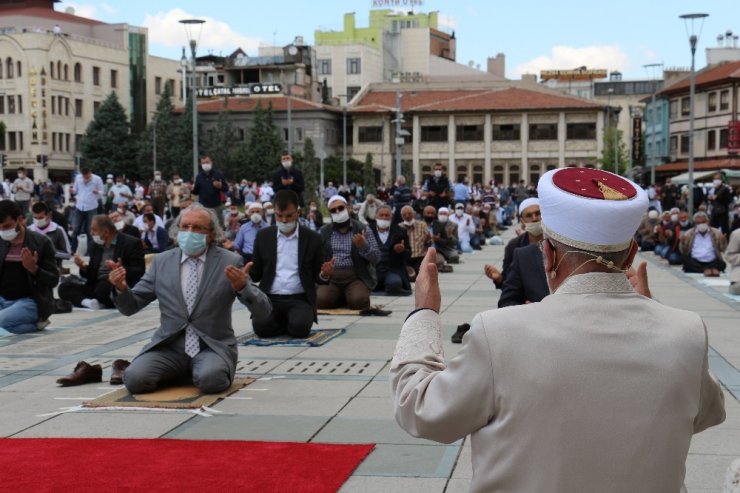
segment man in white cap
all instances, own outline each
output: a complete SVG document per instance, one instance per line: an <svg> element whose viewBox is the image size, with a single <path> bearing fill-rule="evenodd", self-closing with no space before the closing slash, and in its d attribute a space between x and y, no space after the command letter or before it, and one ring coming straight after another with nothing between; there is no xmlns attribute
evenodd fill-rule
<svg viewBox="0 0 740 493"><path fill-rule="evenodd" d="M230 249L241 255L245 262L251 261L253 253L255 239L257 234L260 230L269 226L264 220L262 215L263 211L263 205L258 202L253 202L247 205L247 211L246 216L249 220L242 225L237 233L236 237L232 244L225 244L225 247Z"/></svg>
<svg viewBox="0 0 740 493"><path fill-rule="evenodd" d="M692 434L724 421L724 398L718 382L708 371L706 328L697 314L664 306L649 298L645 263L627 274L638 248L632 239L648 203L646 193L631 181L598 169L562 168L545 173L538 184L544 234L543 251L546 275L552 294L537 303L478 313L455 358L445 362L441 342L440 294L433 249L428 253L416 283L416 309L404 322L390 370L396 419L411 435L448 443L472 434L472 491L574 492L595 491L680 491L685 473L685 464Z"/></svg>
<svg viewBox="0 0 740 493"><path fill-rule="evenodd" d="M380 252L372 231L358 221L350 218L347 200L338 194L329 199L328 206L333 223L324 225L319 232L322 238L325 261L331 261L332 269L322 269L325 283L319 286L317 293L317 304L319 309L330 309L342 307L357 310L361 310L370 307L370 292L375 288L377 281L375 266L380 260Z"/></svg>

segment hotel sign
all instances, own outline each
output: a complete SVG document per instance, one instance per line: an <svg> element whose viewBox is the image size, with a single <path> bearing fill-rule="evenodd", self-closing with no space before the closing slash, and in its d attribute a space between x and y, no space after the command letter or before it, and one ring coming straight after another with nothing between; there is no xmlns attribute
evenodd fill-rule
<svg viewBox="0 0 740 493"><path fill-rule="evenodd" d="M370 8L407 8L420 7L424 4L423 0L372 0L371 5L373 6Z"/></svg>
<svg viewBox="0 0 740 493"><path fill-rule="evenodd" d="M267 94L278 94L282 93L282 85L277 83L271 84L254 83L247 86L241 86L235 87L227 86L196 88L196 95L201 98L216 97L245 96Z"/></svg>
<svg viewBox="0 0 740 493"><path fill-rule="evenodd" d="M590 80L607 78L607 69L575 69L573 70L544 70L540 72L540 78L542 81L553 80L563 81L574 80Z"/></svg>

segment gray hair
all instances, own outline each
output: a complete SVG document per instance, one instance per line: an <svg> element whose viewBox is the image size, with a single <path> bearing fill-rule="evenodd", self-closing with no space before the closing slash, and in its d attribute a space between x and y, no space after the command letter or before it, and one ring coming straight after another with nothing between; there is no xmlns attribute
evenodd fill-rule
<svg viewBox="0 0 740 493"><path fill-rule="evenodd" d="M392 212L393 210L391 206L386 204L381 204L383 205L379 205L376 210L376 214L382 210L386 209L391 211Z"/></svg>
<svg viewBox="0 0 740 493"><path fill-rule="evenodd" d="M201 210L208 213L210 220L210 228L215 233L215 237L214 241L217 243L221 243L224 239L224 233L217 215L213 209L203 206L200 202L195 202L183 210L172 223L169 230L169 235L172 240L176 241L178 233L180 229L180 224L183 217L186 213Z"/></svg>
<svg viewBox="0 0 740 493"><path fill-rule="evenodd" d="M702 211L697 211L693 216L693 221L696 222L697 218L702 217L709 221L709 218L706 212Z"/></svg>

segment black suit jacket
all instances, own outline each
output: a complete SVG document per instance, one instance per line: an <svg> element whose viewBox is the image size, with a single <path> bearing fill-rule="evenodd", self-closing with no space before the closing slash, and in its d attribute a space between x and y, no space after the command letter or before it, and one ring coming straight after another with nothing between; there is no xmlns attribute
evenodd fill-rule
<svg viewBox="0 0 740 493"><path fill-rule="evenodd" d="M550 294L545 272L542 252L537 244L531 244L524 247L518 248L513 251L513 259L510 266L503 284L502 292L498 304L498 308L525 304L525 302L539 302L546 296Z"/></svg>
<svg viewBox="0 0 740 493"><path fill-rule="evenodd" d="M118 233L116 237L116 242L113 261L116 262L120 259L123 267L126 269L126 282L130 288L134 287L144 274L145 270L145 264L143 246L141 240L133 237L126 234ZM90 262L87 268L81 270L80 274L87 279L87 285L92 287L96 284L99 271L102 263L103 247L92 242L90 244Z"/></svg>
<svg viewBox="0 0 740 493"><path fill-rule="evenodd" d="M303 226L298 226L298 254L299 276L308 302L316 309L316 284L322 283L319 276L323 262L323 251L322 240L319 234ZM259 289L269 296L276 275L277 255L277 237L278 231L276 225L261 229L256 235L252 259L253 265L249 273L252 280L259 283Z"/></svg>
<svg viewBox="0 0 740 493"><path fill-rule="evenodd" d="M272 187L274 192L276 193L280 190L286 189L293 190L299 196L299 205L303 207L304 203L302 194L304 190L304 177L302 171L292 166L288 171L281 165L274 173L272 179ZM282 178L289 178L293 177L293 183L289 185L282 185Z"/></svg>

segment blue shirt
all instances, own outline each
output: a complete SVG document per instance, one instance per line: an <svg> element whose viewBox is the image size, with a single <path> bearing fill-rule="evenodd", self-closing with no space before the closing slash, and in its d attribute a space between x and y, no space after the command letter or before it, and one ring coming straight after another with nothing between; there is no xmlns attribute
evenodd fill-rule
<svg viewBox="0 0 740 493"><path fill-rule="evenodd" d="M252 254L253 252L256 235L259 230L267 226L263 220L256 226L251 220L241 226L233 243L234 250L247 254Z"/></svg>
<svg viewBox="0 0 740 493"><path fill-rule="evenodd" d="M454 185L454 201L467 201L469 196L469 190L467 186L463 183L458 183Z"/></svg>

